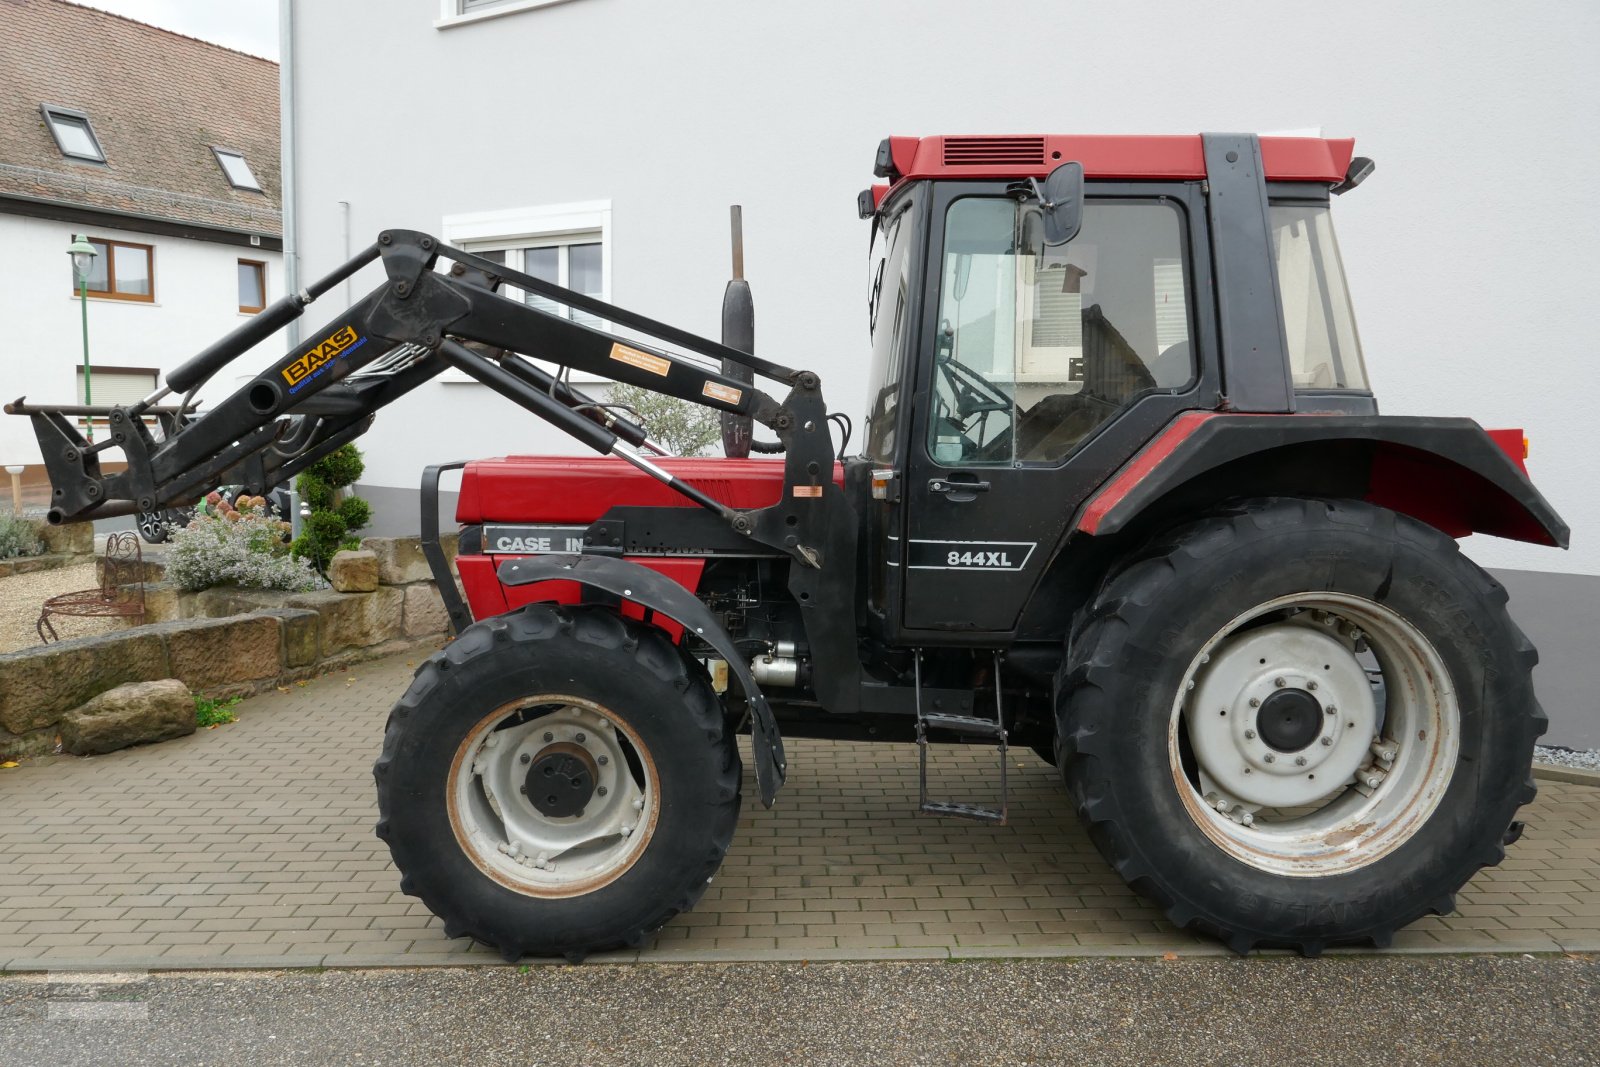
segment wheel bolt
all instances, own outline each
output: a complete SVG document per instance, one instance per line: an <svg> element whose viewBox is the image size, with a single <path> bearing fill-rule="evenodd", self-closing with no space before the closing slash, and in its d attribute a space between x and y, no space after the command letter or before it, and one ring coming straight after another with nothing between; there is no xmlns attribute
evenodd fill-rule
<svg viewBox="0 0 1600 1067"><path fill-rule="evenodd" d="M1270 763L1275 762L1275 755L1269 753L1264 756L1264 761Z"/></svg>
<svg viewBox="0 0 1600 1067"><path fill-rule="evenodd" d="M1314 691L1318 689L1318 683L1314 681L1308 681L1307 686L1307 690Z"/></svg>
<svg viewBox="0 0 1600 1067"><path fill-rule="evenodd" d="M1307 762L1306 758L1304 756L1296 757L1295 762L1296 766L1305 766Z"/></svg>
<svg viewBox="0 0 1600 1067"><path fill-rule="evenodd" d="M597 789L597 794L602 797L607 795L608 791L607 787L603 786L599 786Z"/></svg>
<svg viewBox="0 0 1600 1067"><path fill-rule="evenodd" d="M607 765L609 761L607 755L601 755L597 757L597 763L601 766Z"/></svg>
<svg viewBox="0 0 1600 1067"><path fill-rule="evenodd" d="M1330 736L1326 736L1321 738L1320 742L1322 746L1327 747L1333 745L1333 738Z"/></svg>
<svg viewBox="0 0 1600 1067"><path fill-rule="evenodd" d="M1274 686L1280 688L1285 687L1286 683L1285 679L1281 677L1276 677L1274 680Z"/></svg>
<svg viewBox="0 0 1600 1067"><path fill-rule="evenodd" d="M581 733L576 734L575 740L579 743L585 742L586 738L585 734L580 732Z"/></svg>
<svg viewBox="0 0 1600 1067"><path fill-rule="evenodd" d="M1337 707L1332 704L1326 705L1325 711L1327 715L1332 716L1337 715Z"/></svg>
<svg viewBox="0 0 1600 1067"><path fill-rule="evenodd" d="M547 743L554 741L554 736L552 732L546 731L543 736L543 740Z"/></svg>
<svg viewBox="0 0 1600 1067"><path fill-rule="evenodd" d="M1253 697L1249 699L1249 706L1253 708L1259 707L1261 703L1260 699Z"/></svg>
<svg viewBox="0 0 1600 1067"><path fill-rule="evenodd" d="M523 753L520 758L520 762L524 765L531 763L531 754Z"/></svg>
<svg viewBox="0 0 1600 1067"><path fill-rule="evenodd" d="M519 793L525 796L527 793L526 784L519 786Z"/></svg>
<svg viewBox="0 0 1600 1067"><path fill-rule="evenodd" d="M1248 740L1254 740L1256 736L1255 731L1247 729L1244 733L1245 738Z"/></svg>

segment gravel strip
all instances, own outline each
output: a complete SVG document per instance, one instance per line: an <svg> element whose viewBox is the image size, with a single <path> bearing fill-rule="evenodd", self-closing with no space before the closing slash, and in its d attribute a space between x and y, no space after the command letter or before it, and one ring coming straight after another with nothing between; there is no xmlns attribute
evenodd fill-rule
<svg viewBox="0 0 1600 1067"><path fill-rule="evenodd" d="M1560 766L1589 770L1600 770L1600 750L1590 749L1573 749L1562 746L1535 746L1535 758L1538 762Z"/></svg>
<svg viewBox="0 0 1600 1067"><path fill-rule="evenodd" d="M93 561L77 566L0 578L0 653L20 650L41 644L35 626L44 600L53 595L97 587L96 567ZM121 619L60 617L51 619L55 630L64 639L105 632L120 627Z"/></svg>

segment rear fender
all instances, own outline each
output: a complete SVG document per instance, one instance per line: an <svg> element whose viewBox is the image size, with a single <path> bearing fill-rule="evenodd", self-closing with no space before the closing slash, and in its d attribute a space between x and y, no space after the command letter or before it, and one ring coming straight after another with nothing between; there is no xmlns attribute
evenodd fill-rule
<svg viewBox="0 0 1600 1067"><path fill-rule="evenodd" d="M714 648L728 664L729 671L737 678L750 708L756 777L763 805L770 807L787 774L782 740L773 713L728 633L705 605L679 583L642 565L614 557L553 554L502 561L497 572L500 584L510 587L548 581L571 581L618 596L665 616Z"/></svg>
<svg viewBox="0 0 1600 1067"><path fill-rule="evenodd" d="M1456 538L1477 532L1549 546L1568 547L1569 528L1526 476L1518 446L1515 457L1497 438L1522 440L1520 433L1488 432L1469 419L1333 415L1231 415L1213 412L1190 412L1178 417L1083 504L1073 522L1073 532L1104 539L1123 531L1143 515L1160 513L1180 499L1186 503L1251 495L1349 495L1417 518Z"/></svg>

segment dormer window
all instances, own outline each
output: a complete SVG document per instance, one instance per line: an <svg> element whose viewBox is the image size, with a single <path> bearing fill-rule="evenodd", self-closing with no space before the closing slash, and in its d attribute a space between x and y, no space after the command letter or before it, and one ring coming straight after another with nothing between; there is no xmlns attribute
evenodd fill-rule
<svg viewBox="0 0 1600 1067"><path fill-rule="evenodd" d="M104 163L105 156L87 115L80 111L45 104L40 106L46 123L60 151L69 158Z"/></svg>
<svg viewBox="0 0 1600 1067"><path fill-rule="evenodd" d="M261 187L241 152L214 146L213 151L229 183L233 188L261 192Z"/></svg>

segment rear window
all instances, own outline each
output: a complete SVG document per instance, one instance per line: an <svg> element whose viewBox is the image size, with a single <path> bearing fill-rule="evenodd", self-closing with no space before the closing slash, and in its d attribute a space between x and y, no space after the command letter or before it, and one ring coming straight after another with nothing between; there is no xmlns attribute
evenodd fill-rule
<svg viewBox="0 0 1600 1067"><path fill-rule="evenodd" d="M1281 293L1290 368L1295 389L1307 391L1368 388L1353 312L1327 207L1322 205L1271 205L1272 240Z"/></svg>

